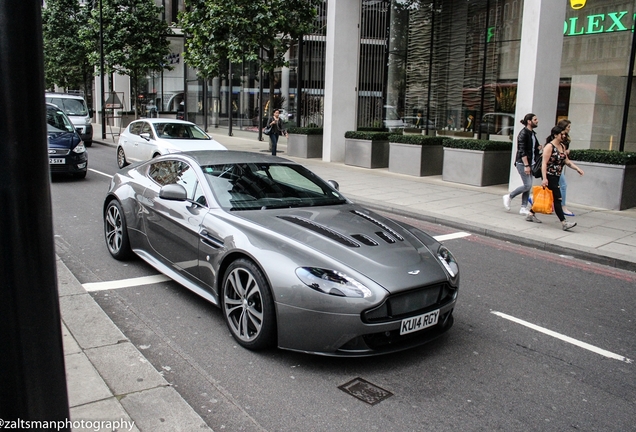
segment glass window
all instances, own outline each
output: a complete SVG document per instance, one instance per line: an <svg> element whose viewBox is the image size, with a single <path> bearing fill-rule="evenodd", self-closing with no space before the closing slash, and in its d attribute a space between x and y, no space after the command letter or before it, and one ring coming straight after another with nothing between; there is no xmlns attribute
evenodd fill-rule
<svg viewBox="0 0 636 432"><path fill-rule="evenodd" d="M173 123L169 122L163 123L155 123L154 126L157 136L161 138L178 139L210 140L211 138L199 127L193 124L185 123Z"/></svg>
<svg viewBox="0 0 636 432"><path fill-rule="evenodd" d="M60 109L55 108L51 107L47 107L47 130L50 132L73 132L74 128L70 121L64 114Z"/></svg>
<svg viewBox="0 0 636 432"><path fill-rule="evenodd" d="M88 111L85 103L83 99L63 98L50 97L46 98L46 102L52 103L64 111L67 115L74 116L84 116L88 115Z"/></svg>
<svg viewBox="0 0 636 432"><path fill-rule="evenodd" d="M336 191L314 174L303 167L297 165L258 163L242 163L206 166L202 168L208 182L222 208L229 210L246 210L280 208L303 207L344 204L346 200Z"/></svg>
<svg viewBox="0 0 636 432"><path fill-rule="evenodd" d="M629 68L630 53L633 36L634 14L636 10L636 2L621 0L595 0L578 9L567 6L564 27L563 54L561 60L561 86L559 94L557 120L566 118L572 122L570 135L572 148L579 149L590 148L612 150L619 150L627 84L626 74ZM628 132L635 123L633 114L630 110L625 137L624 151L636 151L636 137ZM634 96L632 91L632 106Z"/></svg>
<svg viewBox="0 0 636 432"><path fill-rule="evenodd" d="M146 122L143 122L143 127L142 125L141 133L146 133L150 134L151 137L152 135L152 129L150 124Z"/></svg>
<svg viewBox="0 0 636 432"><path fill-rule="evenodd" d="M197 197L198 180L194 171L187 163L180 161L169 161L162 161L151 164L148 173L149 177L162 186L170 184L180 184L186 189L188 200L196 201L195 197L199 198L202 193L200 190Z"/></svg>
<svg viewBox="0 0 636 432"><path fill-rule="evenodd" d="M132 122L129 127L129 131L131 134L138 135L141 133L142 125L143 127L143 122Z"/></svg>

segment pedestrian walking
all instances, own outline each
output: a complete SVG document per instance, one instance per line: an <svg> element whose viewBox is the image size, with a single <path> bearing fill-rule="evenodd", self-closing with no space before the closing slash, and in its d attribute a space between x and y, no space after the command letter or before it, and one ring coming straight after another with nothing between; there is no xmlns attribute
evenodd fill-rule
<svg viewBox="0 0 636 432"><path fill-rule="evenodd" d="M561 204L562 200L559 182L563 167L567 166L574 170L581 176L584 174L583 170L570 161L563 142L568 136L560 126L554 126L551 131L551 135L546 139L546 143L543 149L542 170L542 186L547 187L552 191L554 202L554 210L562 225L562 229L566 231L576 226L576 222L568 222L565 217ZM537 220L531 219L529 214L526 220L533 222Z"/></svg>
<svg viewBox="0 0 636 432"><path fill-rule="evenodd" d="M278 139L280 135L288 136L287 131L283 127L283 123L280 117L280 110L276 108L273 112L273 116L269 118L268 125L270 131L269 135L271 146L272 155L276 156Z"/></svg>
<svg viewBox="0 0 636 432"><path fill-rule="evenodd" d="M565 173L565 167L564 167L561 174L559 184L561 192L562 199L561 203L564 215L572 217L576 215L567 208L566 203L567 183ZM563 141L568 157L570 152L569 148L571 140L569 135L571 128L571 121L567 119L563 119L558 122L557 126L561 127L567 135L565 140Z"/></svg>
<svg viewBox="0 0 636 432"><path fill-rule="evenodd" d="M534 213L528 207L530 191L532 187L533 177L531 170L532 162L539 154L541 147L537 139L534 129L538 127L539 122L537 116L532 113L527 113L521 123L525 126L518 135L517 140L517 150L515 162L515 166L521 178L523 184L510 193L503 196L503 204L506 210L510 210L511 200L521 194L521 207L519 212L521 215L534 217ZM535 221L540 222L535 216Z"/></svg>

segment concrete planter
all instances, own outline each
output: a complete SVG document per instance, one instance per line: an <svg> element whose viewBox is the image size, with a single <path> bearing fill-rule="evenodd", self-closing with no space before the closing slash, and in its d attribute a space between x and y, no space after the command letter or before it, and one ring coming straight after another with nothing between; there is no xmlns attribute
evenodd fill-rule
<svg viewBox="0 0 636 432"><path fill-rule="evenodd" d="M511 164L511 151L507 150L503 151L492 151L472 150L444 147L442 179L446 181L471 185L476 186L484 186L508 183Z"/></svg>
<svg viewBox="0 0 636 432"><path fill-rule="evenodd" d="M585 176L579 176L574 170L566 168L567 184L567 201L574 203L592 207L614 210L623 210L636 207L636 165L615 165L578 161L572 161L584 171Z"/></svg>
<svg viewBox="0 0 636 432"><path fill-rule="evenodd" d="M288 135L287 154L288 156L304 158L322 158L323 140L323 135L290 134Z"/></svg>
<svg viewBox="0 0 636 432"><path fill-rule="evenodd" d="M383 168L388 167L389 161L389 142L379 140L373 141L369 140L353 139L345 138L345 165L349 165L367 168Z"/></svg>
<svg viewBox="0 0 636 432"><path fill-rule="evenodd" d="M390 172L416 176L423 176L438 175L442 174L444 152L442 145L419 145L399 143L390 143L389 162L388 167Z"/></svg>

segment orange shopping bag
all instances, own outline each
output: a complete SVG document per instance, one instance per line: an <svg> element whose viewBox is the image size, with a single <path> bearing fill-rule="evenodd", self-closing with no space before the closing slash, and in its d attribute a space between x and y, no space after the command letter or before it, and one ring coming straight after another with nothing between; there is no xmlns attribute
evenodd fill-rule
<svg viewBox="0 0 636 432"><path fill-rule="evenodd" d="M532 212L538 213L551 214L553 211L553 195L551 190L546 187L536 185L532 187L533 193L533 199Z"/></svg>

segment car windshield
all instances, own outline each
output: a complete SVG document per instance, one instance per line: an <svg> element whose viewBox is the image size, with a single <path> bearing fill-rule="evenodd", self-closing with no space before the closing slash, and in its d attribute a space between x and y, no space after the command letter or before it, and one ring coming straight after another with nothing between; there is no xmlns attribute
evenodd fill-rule
<svg viewBox="0 0 636 432"><path fill-rule="evenodd" d="M49 133L72 132L74 131L74 127L68 118L64 114L62 111L56 108L51 107L47 109L47 130Z"/></svg>
<svg viewBox="0 0 636 432"><path fill-rule="evenodd" d="M200 128L194 124L162 122L162 123L153 123L157 137L164 139L179 139L202 140L210 140L211 138Z"/></svg>
<svg viewBox="0 0 636 432"><path fill-rule="evenodd" d="M209 165L201 167L219 203L223 208L230 211L334 205L346 203L345 198L309 170L299 165L268 163L238 163L234 164Z"/></svg>
<svg viewBox="0 0 636 432"><path fill-rule="evenodd" d="M85 104L83 100L79 99L65 98L47 98L47 102L51 103L62 109L67 115L74 116L87 116L88 112Z"/></svg>

